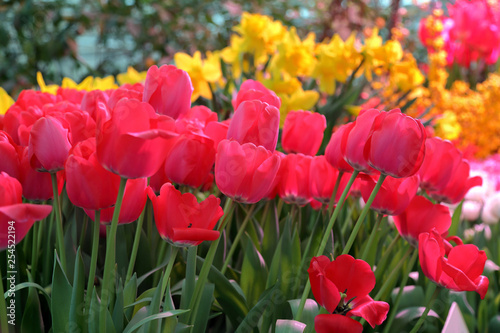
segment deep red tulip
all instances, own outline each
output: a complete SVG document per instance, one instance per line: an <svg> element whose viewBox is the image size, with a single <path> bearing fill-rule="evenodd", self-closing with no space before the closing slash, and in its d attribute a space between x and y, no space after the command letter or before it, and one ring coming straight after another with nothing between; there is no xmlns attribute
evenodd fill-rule
<svg viewBox="0 0 500 333"><path fill-rule="evenodd" d="M120 224L124 224L133 222L137 220L142 212L146 203L147 199L146 189L147 185L147 178L140 178L138 179L129 179L126 185L118 222ZM114 211L114 207L110 207L101 210L100 223L105 224L111 223ZM95 219L95 210L89 209L84 209L88 216L94 221ZM112 200L116 201L116 197ZM113 198L109 198L110 201Z"/></svg>
<svg viewBox="0 0 500 333"><path fill-rule="evenodd" d="M165 163L165 175L173 182L197 188L204 184L208 177L208 175L214 165L216 152L213 141L205 136L199 135L192 133L186 133L181 135L177 138L168 152Z"/></svg>
<svg viewBox="0 0 500 333"><path fill-rule="evenodd" d="M423 161L425 153L425 146L426 132L421 122L402 113L399 109L395 109L388 112L383 112L375 118L374 122L364 148L364 156L370 166L385 174L395 178L402 178L414 175L419 169Z"/></svg>
<svg viewBox="0 0 500 333"><path fill-rule="evenodd" d="M434 204L423 196L415 196L403 213L394 217L394 221L395 225L402 237L415 246L417 245L419 234L425 232L429 232L435 228L440 235L445 235L451 225L451 215L448 207L438 204Z"/></svg>
<svg viewBox="0 0 500 333"><path fill-rule="evenodd" d="M341 152L346 162L356 170L368 174L377 173L368 163L367 159L364 154L364 148L367 142L370 131L375 118L382 113L380 110L374 109L369 109L367 110L362 110L354 122L346 125L341 140Z"/></svg>
<svg viewBox="0 0 500 333"><path fill-rule="evenodd" d="M451 290L458 291L476 291L483 300L488 289L489 281L487 277L480 275L483 271L487 258L485 252L478 249L474 244L460 245L456 246L447 251L444 241L438 231L434 230L430 232L421 233L419 237L419 258L423 273L430 279L439 285Z"/></svg>
<svg viewBox="0 0 500 333"><path fill-rule="evenodd" d="M344 133L346 130L350 131L350 129L353 125L350 123L341 126L333 133L327 146L325 152L325 157L330 164L336 169L343 172L348 173L352 173L354 169L353 170L352 166L345 161L344 156L341 149L341 144Z"/></svg>
<svg viewBox="0 0 500 333"><path fill-rule="evenodd" d="M11 244L17 244L25 237L35 221L41 220L48 216L52 209L51 205L44 205L26 204L22 203L22 188L20 182L16 179L4 172L0 172L0 231L0 251L4 250Z"/></svg>
<svg viewBox="0 0 500 333"><path fill-rule="evenodd" d="M279 109L281 105L281 100L272 90L268 89L261 83L257 81L251 80L246 80L241 86L235 99L232 101L233 107L236 110L242 102L247 101L254 100L258 100L266 103L275 107Z"/></svg>
<svg viewBox="0 0 500 333"><path fill-rule="evenodd" d="M363 329L363 325L357 321L353 319L340 314L320 314L315 317L314 326L316 333L362 333Z"/></svg>
<svg viewBox="0 0 500 333"><path fill-rule="evenodd" d="M252 143L258 146L262 146L272 152L275 150L278 138L279 130L279 109L273 106L258 100L243 101L236 110L231 121L227 134L227 139L233 139L237 141L241 144L248 143Z"/></svg>
<svg viewBox="0 0 500 333"><path fill-rule="evenodd" d="M198 203L195 196L190 193L183 194L179 191L171 184L166 184L161 187L160 195L157 197L151 188L148 188L148 195L153 204L154 215L157 228L162 238L172 244L179 246L195 246L204 241L211 241L216 240L219 236L219 231L213 230L218 220L225 214L220 206L220 199L212 195L200 203Z"/></svg>
<svg viewBox="0 0 500 333"><path fill-rule="evenodd" d="M22 153L22 148L18 147L8 133L0 130L0 157L1 155L0 164L0 172L5 172L11 176L15 178L20 179L20 160L19 155L21 151Z"/></svg>
<svg viewBox="0 0 500 333"><path fill-rule="evenodd" d="M215 177L217 186L222 193L236 201L246 203L255 203L262 199L270 190L279 168L280 164L280 158L263 147L248 143L242 145L235 141L224 140L219 143L215 164Z"/></svg>
<svg viewBox="0 0 500 333"><path fill-rule="evenodd" d="M38 119L31 129L28 154L29 154L32 167L40 171L56 172L63 169L71 146L69 139L69 125L63 120L49 116Z"/></svg>
<svg viewBox="0 0 500 333"><path fill-rule="evenodd" d="M144 86L143 101L151 104L157 113L169 116L176 119L189 111L191 104L191 96L193 92L193 86L189 75L184 71L172 65L164 65L159 68L156 66L151 66L148 70Z"/></svg>
<svg viewBox="0 0 500 333"><path fill-rule="evenodd" d="M166 141L176 136L173 119L167 116L157 115L149 104L130 99L121 99L113 110L110 119L97 128L97 156L99 161L106 169L126 178L132 178L149 177L155 174L163 163L165 158L165 153L169 147Z"/></svg>
<svg viewBox="0 0 500 333"><path fill-rule="evenodd" d="M95 138L91 138L77 144L68 158L65 166L66 178L66 191L71 202L75 205L83 208L95 210L106 208L115 204L118 193L120 181L120 177L103 168L97 159L95 151L96 147Z"/></svg>
<svg viewBox="0 0 500 333"><path fill-rule="evenodd" d="M279 171L280 175L279 192L279 196L286 202L292 204L296 204L301 206L305 205L311 201L310 184L309 180L312 157L301 154L288 154L281 159L281 163Z"/></svg>
<svg viewBox="0 0 500 333"><path fill-rule="evenodd" d="M417 193L419 186L419 179L417 175L406 178L397 178L387 177L383 183L371 206L372 209L382 214L389 215L400 215L408 206ZM379 176L363 176L360 188L364 202L367 202L378 180Z"/></svg>
<svg viewBox="0 0 500 333"><path fill-rule="evenodd" d="M326 128L326 119L324 115L307 111L291 111L285 119L282 136L282 146L285 151L289 153L300 153L313 156L317 153L322 143L324 131Z"/></svg>
<svg viewBox="0 0 500 333"><path fill-rule="evenodd" d="M311 289L315 298L320 305L326 308L329 313L339 313L344 314L349 317L354 316L359 316L363 318L373 327L380 324L386 319L389 308L389 304L385 302L375 301L369 296L370 291L374 288L376 282L374 274L369 264L362 260L358 260L349 255L342 255L337 257L334 261L330 261L326 256L313 257L308 272L311 285Z"/></svg>
<svg viewBox="0 0 500 333"><path fill-rule="evenodd" d="M330 202L337 179L339 175L338 171L328 163L325 156L314 156L311 162L309 180L310 184L311 196L322 203L328 205ZM349 178L345 173L340 182L334 201L334 203L337 203L348 182Z"/></svg>

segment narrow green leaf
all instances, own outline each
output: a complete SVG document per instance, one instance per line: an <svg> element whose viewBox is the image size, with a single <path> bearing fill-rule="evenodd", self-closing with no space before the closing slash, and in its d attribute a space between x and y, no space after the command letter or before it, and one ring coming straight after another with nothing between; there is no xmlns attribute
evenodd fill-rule
<svg viewBox="0 0 500 333"><path fill-rule="evenodd" d="M72 292L72 288L65 274L62 269L58 256L55 254L52 284L51 310L52 318L52 324L53 332L59 332L66 331L69 326L69 310L71 306Z"/></svg>
<svg viewBox="0 0 500 333"><path fill-rule="evenodd" d="M160 304L162 300L162 287L163 281L165 278L169 279L162 273L158 285L155 289L151 302L149 305L148 312L148 316L150 316L159 313L159 310ZM151 321L148 321L144 327L145 332L150 332L152 329L151 325ZM157 332L157 329L153 330ZM158 324L160 323L155 323Z"/></svg>
<svg viewBox="0 0 500 333"><path fill-rule="evenodd" d="M270 288L271 286L276 284L279 276L280 275L281 257L281 250L282 248L281 243L281 239L280 239L277 246L272 259L266 284L266 288Z"/></svg>
<svg viewBox="0 0 500 333"><path fill-rule="evenodd" d="M259 300L255 306L250 310L236 330L235 333L248 333L252 331L257 325L260 319L265 312L267 316L275 305L280 303L280 299L283 295L280 291L277 285L276 285L263 292Z"/></svg>
<svg viewBox="0 0 500 333"><path fill-rule="evenodd" d="M132 333L143 325L150 322L158 319L167 318L171 316L177 316L184 313L188 312L190 310L170 310L172 311L168 311L149 316L141 320L129 328L128 326L123 333Z"/></svg>
<svg viewBox="0 0 500 333"><path fill-rule="evenodd" d="M116 331L119 332L123 331L124 325L124 298L123 285L123 281L124 280L120 279L116 287L116 298L112 316L113 321Z"/></svg>
<svg viewBox="0 0 500 333"><path fill-rule="evenodd" d="M263 234L264 234L261 247L262 247L262 255L268 267L270 267L274 256L274 254L277 250L277 246L279 238L279 221L277 215L277 209L274 201L269 201L264 209L263 216Z"/></svg>
<svg viewBox="0 0 500 333"><path fill-rule="evenodd" d="M70 313L69 312L70 331L79 331L83 330L84 324L84 313L82 310L84 307L84 291L85 277L84 266L80 248L78 248L76 256L76 261L74 266L73 283L71 298Z"/></svg>
<svg viewBox="0 0 500 333"><path fill-rule="evenodd" d="M26 288L35 288L39 290L46 299L47 300L47 304L51 304L51 298L50 296L44 288L38 284L31 282L22 282L24 283L17 284L14 289L14 291L18 291L23 289ZM4 293L4 298L7 298L8 296L9 291L8 291Z"/></svg>
<svg viewBox="0 0 500 333"><path fill-rule="evenodd" d="M172 317L167 318L162 321L163 323L162 331L163 333L167 333L174 332L178 324L179 319L178 321L177 317L172 316ZM165 293L165 299L163 303L163 310L168 311L170 311L175 310L175 306L172 299L171 292L170 283L170 279L167 284L167 285Z"/></svg>
<svg viewBox="0 0 500 333"><path fill-rule="evenodd" d="M131 308L127 308L128 306L134 302L136 297L137 291L137 276L135 272L132 277L126 285L123 291L123 305L125 310L124 313L129 322L132 317L133 309Z"/></svg>
<svg viewBox="0 0 500 333"><path fill-rule="evenodd" d="M28 332L33 333L44 332L44 324L43 320L41 316L40 304L36 288L29 288L27 300L22 313L21 328L21 332ZM31 283L32 281L32 277L29 271L26 272Z"/></svg>
<svg viewBox="0 0 500 333"><path fill-rule="evenodd" d="M449 229L448 234L449 236L453 236L456 235L459 227L461 214L462 210L463 202L463 200L457 207L454 212L452 218L452 223Z"/></svg>
<svg viewBox="0 0 500 333"><path fill-rule="evenodd" d="M303 323L295 320L283 320L281 319L276 321L276 328L275 332L278 333L302 333L304 332L306 328L306 324Z"/></svg>
<svg viewBox="0 0 500 333"><path fill-rule="evenodd" d="M88 333L98 332L99 330L99 319L100 303L98 299L96 290L97 289L93 288L92 296L90 306L88 320Z"/></svg>
<svg viewBox="0 0 500 333"><path fill-rule="evenodd" d="M195 319L193 328L192 333L202 333L206 332L206 329L210 313L210 310L213 302L214 292L215 287L213 283L207 283L204 288L200 302L200 305Z"/></svg>
<svg viewBox="0 0 500 333"><path fill-rule="evenodd" d="M245 232L246 243L246 247L241 272L240 285L246 296L248 307L254 306L262 293L265 289L265 285L267 278L267 271L264 260L252 241L249 236Z"/></svg>

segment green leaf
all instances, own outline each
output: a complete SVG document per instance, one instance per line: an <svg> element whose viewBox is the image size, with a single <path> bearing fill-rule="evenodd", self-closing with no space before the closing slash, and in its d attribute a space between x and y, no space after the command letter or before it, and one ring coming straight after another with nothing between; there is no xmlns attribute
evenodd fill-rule
<svg viewBox="0 0 500 333"><path fill-rule="evenodd" d="M220 305L234 327L237 327L241 322L243 318L247 315L248 311L247 303L245 298L219 270L213 266L211 266L208 277L209 282L214 283L215 287L214 295ZM198 256L197 259L197 271L199 272L204 262L204 259Z"/></svg>
<svg viewBox="0 0 500 333"><path fill-rule="evenodd" d="M206 332L206 329L210 313L210 310L213 302L213 298L215 286L211 283L207 283L209 284L205 284L200 302L200 305L195 319L193 328L192 332L197 333L202 333Z"/></svg>
<svg viewBox="0 0 500 333"><path fill-rule="evenodd" d="M35 288L39 290L46 299L47 300L47 304L51 305L51 298L50 296L44 288L38 284L31 282L22 282L24 283L17 284L14 289L14 291L18 291L23 289L26 288ZM10 291L8 291L4 293L4 298L8 298L9 292Z"/></svg>
<svg viewBox="0 0 500 333"><path fill-rule="evenodd" d="M167 333L173 332L176 328L178 325L178 321L177 317L170 317L163 320L163 325L162 332ZM163 310L170 311L175 309L171 294L170 281L170 279L167 284L166 290L165 293L165 299L163 305Z"/></svg>
<svg viewBox="0 0 500 333"><path fill-rule="evenodd" d="M307 324L306 332L314 332L314 321L315 317L319 314L319 309L318 305L314 300L310 299L306 299L306 303L305 303L301 317L303 323ZM289 300L288 302L290 305L294 318L295 318L301 299L295 299L293 300Z"/></svg>
<svg viewBox="0 0 500 333"><path fill-rule="evenodd" d="M52 326L53 332L65 332L69 326L69 310L71 306L72 294L72 288L65 274L62 269L58 256L55 254L52 284L51 312L52 316Z"/></svg>
<svg viewBox="0 0 500 333"><path fill-rule="evenodd" d="M412 307L416 307L426 305L425 298L425 294L423 288L420 286L409 285L411 286L404 286L398 309L403 309ZM394 288L391 295L392 302L394 302L399 292L399 288Z"/></svg>
<svg viewBox="0 0 500 333"><path fill-rule="evenodd" d="M266 288L270 288L272 285L276 284L280 273L281 259L281 251L282 247L281 244L282 240L280 239L277 246L272 259L266 284Z"/></svg>
<svg viewBox="0 0 500 333"><path fill-rule="evenodd" d="M246 297L249 307L253 306L257 301L259 297L265 289L265 284L268 272L267 271L264 260L252 241L245 232L246 243L246 247L241 272L240 285Z"/></svg>
<svg viewBox="0 0 500 333"><path fill-rule="evenodd" d="M80 248L78 248L76 256L76 261L74 266L73 283L69 316L69 321L72 329L74 328L75 331L79 331L83 330L85 317L82 310L84 307L84 294L85 274L83 261Z"/></svg>
<svg viewBox="0 0 500 333"><path fill-rule="evenodd" d="M250 310L238 327L234 333L248 333L252 331L257 325L261 317L265 312L267 316L275 305L280 303L281 300L277 300L283 296L277 285L264 291L256 305Z"/></svg>
<svg viewBox="0 0 500 333"><path fill-rule="evenodd" d="M417 321L421 316L425 310L425 307L411 307L398 312L391 328L391 332L395 332L410 331ZM428 314L425 322L425 326L423 326L425 332L436 333L440 331L438 326L439 320L438 314L434 311L430 310Z"/></svg>
<svg viewBox="0 0 500 333"><path fill-rule="evenodd" d="M459 227L461 212L462 212L463 200L462 201L459 205L458 205L453 214L452 219L452 223L449 229L448 234L449 236L453 236L456 235Z"/></svg>
<svg viewBox="0 0 500 333"><path fill-rule="evenodd" d="M125 310L124 313L129 322L132 317L133 309L131 308L127 308L128 306L134 302L136 297L137 291L137 276L135 272L132 277L126 285L123 291L123 306Z"/></svg>
<svg viewBox="0 0 500 333"><path fill-rule="evenodd" d="M168 311L149 316L141 320L129 328L128 325L123 333L132 333L143 325L150 322L158 319L167 318L172 316L176 316L187 312L190 310L170 310L172 311Z"/></svg>
<svg viewBox="0 0 500 333"><path fill-rule="evenodd" d="M88 331L89 333L98 332L99 330L99 319L100 303L98 299L96 290L97 289L93 288L92 296L90 305L88 321Z"/></svg>
<svg viewBox="0 0 500 333"><path fill-rule="evenodd" d="M116 287L116 298L112 316L113 321L116 331L120 332L123 331L124 325L124 303L123 282L120 278L119 282Z"/></svg>
<svg viewBox="0 0 500 333"><path fill-rule="evenodd" d="M303 323L295 320L283 320L281 319L276 321L276 328L275 332L278 333L302 333L304 332L306 328L306 324Z"/></svg>
<svg viewBox="0 0 500 333"><path fill-rule="evenodd" d="M277 209L274 201L269 201L264 209L263 216L263 234L264 234L261 247L262 249L262 255L268 267L270 267L275 253L277 250L277 246L279 238L279 220L277 216Z"/></svg>
<svg viewBox="0 0 500 333"><path fill-rule="evenodd" d="M31 333L44 332L44 324L43 320L41 316L40 304L36 288L29 288L28 295L22 314L21 328L21 332L29 332ZM32 281L32 277L29 271L26 272L31 283Z"/></svg>
<svg viewBox="0 0 500 333"><path fill-rule="evenodd" d="M159 281L157 288L156 286L150 305L149 303L148 314L150 316L159 313L160 308L160 304L162 300L162 287L163 281L164 279L168 279L169 278L165 276L163 272L162 271L161 277ZM150 326L152 323L151 321L147 321L145 326L144 329L145 332L149 332L152 331L152 327ZM158 329L153 330L158 332ZM159 322L155 324L159 324L162 322Z"/></svg>
<svg viewBox="0 0 500 333"><path fill-rule="evenodd" d="M293 222L289 216L286 221L285 227L282 234L281 239L282 248L281 251L281 257L280 264L281 262L280 273L280 280L281 290L283 294L287 296L291 296L292 292L292 288L295 281L295 276L299 269L300 263L300 257L297 263L296 257L297 249L294 249L295 241L292 237L291 232L292 224ZM298 250L300 254L300 247Z"/></svg>

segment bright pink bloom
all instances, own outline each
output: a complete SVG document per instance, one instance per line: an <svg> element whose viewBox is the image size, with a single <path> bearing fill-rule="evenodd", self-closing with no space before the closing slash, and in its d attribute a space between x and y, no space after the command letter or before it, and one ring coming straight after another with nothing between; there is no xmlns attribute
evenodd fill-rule
<svg viewBox="0 0 500 333"><path fill-rule="evenodd" d="M371 206L372 209L382 214L389 215L400 215L408 206L417 193L419 185L419 179L417 175L406 178L393 178L389 176L385 179ZM364 201L367 202L378 180L379 176L363 176L360 188L362 196Z"/></svg>
<svg viewBox="0 0 500 333"><path fill-rule="evenodd" d="M335 131L334 131L326 148L325 153L325 157L330 164L336 169L343 172L352 174L353 170L352 166L345 161L344 156L341 149L341 144L344 133L346 130L349 131L353 125L350 123L341 126Z"/></svg>
<svg viewBox="0 0 500 333"><path fill-rule="evenodd" d="M439 204L435 204L422 196L415 196L403 213L394 217L394 221L395 225L402 237L415 246L417 245L419 234L425 232L429 232L435 228L438 233L442 235L445 235L451 225L451 215L448 207Z"/></svg>
<svg viewBox="0 0 500 333"><path fill-rule="evenodd" d="M288 153L300 153L313 156L317 153L322 143L324 131L326 128L326 119L324 115L307 111L291 111L285 119L282 136L282 148Z"/></svg>
<svg viewBox="0 0 500 333"><path fill-rule="evenodd" d="M485 252L478 249L475 245L469 244L465 245L461 244L449 249L445 246L445 242L436 229L429 232L421 233L419 237L419 258L423 273L430 279L439 285L451 290L458 291L476 291L483 300L489 285L489 279L481 274L483 271L487 258Z"/></svg>
<svg viewBox="0 0 500 333"><path fill-rule="evenodd" d="M0 172L5 172L11 176L18 179L20 178L20 162L19 153L23 151L21 147L17 146L9 134L3 131L0 131L0 157L1 155L0 164Z"/></svg>
<svg viewBox="0 0 500 333"><path fill-rule="evenodd" d="M219 144L222 140L226 139L229 126L227 122L209 122L204 129L204 133L213 140L215 149L217 149L217 148Z"/></svg>
<svg viewBox="0 0 500 333"><path fill-rule="evenodd" d="M215 175L216 183L221 192L230 197L236 201L246 203L255 203L262 199L270 190L279 168L280 164L280 158L263 147L248 143L242 145L235 141L224 140L219 143L215 164Z"/></svg>
<svg viewBox="0 0 500 333"><path fill-rule="evenodd" d="M354 122L346 125L341 140L341 152L346 162L356 170L368 174L376 173L374 169L369 165L367 159L364 154L364 148L367 142L370 131L375 118L380 115L380 111L376 109L369 109L367 110L362 110Z"/></svg>
<svg viewBox="0 0 500 333"><path fill-rule="evenodd" d="M364 148L364 156L368 164L382 173L397 178L402 178L414 175L419 169L423 161L425 153L425 145L426 133L421 122L402 113L399 109L395 109L388 112L383 112L375 118Z"/></svg>
<svg viewBox="0 0 500 333"><path fill-rule="evenodd" d="M330 203L331 198L339 173L330 163L328 163L325 156L313 156L310 167L310 175L309 179L311 196L315 199L326 205ZM348 182L349 178L345 173L341 180L334 200L334 204L337 203Z"/></svg>
<svg viewBox="0 0 500 333"><path fill-rule="evenodd" d="M273 106L258 100L243 101L236 110L231 121L227 134L227 139L233 139L237 141L241 144L248 143L252 143L258 146L262 146L272 152L275 150L278 138L279 130L279 109Z"/></svg>
<svg viewBox="0 0 500 333"><path fill-rule="evenodd" d="M315 317L314 326L316 333L362 333L363 329L363 325L357 321L353 319L343 315L339 314L320 314Z"/></svg>
<svg viewBox="0 0 500 333"><path fill-rule="evenodd" d="M10 176L4 172L0 172L0 231L0 251L6 249L11 243L9 241L15 241L15 244L19 243L26 235L35 221L41 220L48 216L52 209L51 205L44 205L26 204L22 203L22 187L18 180ZM15 235L15 238L9 237L9 235Z"/></svg>
<svg viewBox="0 0 500 333"><path fill-rule="evenodd" d="M98 127L97 134L97 156L99 161L106 169L126 178L132 178L149 177L156 173L164 161L166 152L169 147L167 140L177 136L172 118L156 114L150 105L133 99L121 99L111 113L111 118Z"/></svg>
<svg viewBox="0 0 500 333"><path fill-rule="evenodd" d="M47 200L53 198L51 175L46 172L39 172L32 168L30 162L28 151L28 147L26 147L20 154L20 179L23 189L23 196L29 200ZM61 173L65 171L60 171L57 173L59 193L61 192L64 182L64 180Z"/></svg>
<svg viewBox="0 0 500 333"><path fill-rule="evenodd" d="M246 80L241 86L235 99L232 100L233 108L236 110L242 102L246 101L257 100L264 102L275 107L279 109L281 105L281 100L272 90L268 89L261 83L257 81L251 80Z"/></svg>
<svg viewBox="0 0 500 333"><path fill-rule="evenodd" d="M65 121L49 116L38 119L31 129L28 154L29 154L31 166L40 171L56 172L63 169L71 146L69 139L69 132L68 125Z"/></svg>
<svg viewBox="0 0 500 333"><path fill-rule="evenodd" d="M172 145L167 154L164 168L166 176L173 182L197 188L204 184L214 164L216 152L213 141L205 136L199 135L192 133L186 133L179 136Z"/></svg>
<svg viewBox="0 0 500 333"><path fill-rule="evenodd" d="M164 65L159 68L156 66L151 66L148 70L144 86L143 101L151 104L157 113L169 116L176 119L189 111L191 104L191 96L193 92L193 88L191 80L187 72L177 68L173 65Z"/></svg>
<svg viewBox="0 0 500 333"><path fill-rule="evenodd" d="M206 106L199 105L193 107L186 113L183 116L176 120L176 131L179 133L191 132L199 134L202 134L209 123L218 121L218 117L217 113L213 112Z"/></svg>
<svg viewBox="0 0 500 333"><path fill-rule="evenodd" d="M385 302L375 301L369 296L370 291L374 288L376 282L374 274L369 264L362 260L358 260L349 255L340 255L334 261L330 261L326 256L313 257L308 272L312 291L316 301L330 313L334 313L343 314L349 317L354 316L359 316L363 318L373 327L380 324L386 319L389 308L389 304Z"/></svg>
<svg viewBox="0 0 500 333"><path fill-rule="evenodd" d="M113 173L104 169L98 161L95 150L96 148L95 138L91 138L77 144L68 158L65 166L66 178L66 189L68 197L73 204L83 208L95 210L107 208L115 204L118 192L120 181L120 177Z"/></svg>
<svg viewBox="0 0 500 333"><path fill-rule="evenodd" d="M310 184L309 180L312 157L301 154L288 154L281 159L281 163L279 171L280 175L279 192L279 196L286 202L292 204L296 204L301 206L305 205L311 201Z"/></svg>
<svg viewBox="0 0 500 333"><path fill-rule="evenodd" d="M218 220L225 214L220 206L220 199L212 195L200 203L198 203L195 196L190 193L183 194L179 191L171 184L166 184L161 187L160 195L157 197L151 188L148 189L148 195L153 204L156 226L162 238L172 244L178 246L195 246L204 241L211 241L216 240L219 236L219 231L213 230Z"/></svg>

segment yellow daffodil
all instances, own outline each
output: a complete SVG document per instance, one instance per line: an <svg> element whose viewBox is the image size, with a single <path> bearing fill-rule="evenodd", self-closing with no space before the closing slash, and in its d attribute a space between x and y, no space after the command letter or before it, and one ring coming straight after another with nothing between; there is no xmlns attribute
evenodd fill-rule
<svg viewBox="0 0 500 333"><path fill-rule="evenodd" d="M233 78L236 79L240 78L242 73L242 63L243 59L242 54L240 51L243 40L240 36L232 35L230 39L230 45L221 51L220 55L224 62L231 65L232 75Z"/></svg>
<svg viewBox="0 0 500 333"><path fill-rule="evenodd" d="M2 87L0 87L0 115L2 115L6 113L6 112L14 102L14 101Z"/></svg>
<svg viewBox="0 0 500 333"><path fill-rule="evenodd" d="M411 54L407 54L405 60L395 64L390 68L390 77L391 83L402 91L406 92L424 83L425 79L419 69L415 60Z"/></svg>
<svg viewBox="0 0 500 333"><path fill-rule="evenodd" d="M127 72L118 74L116 77L116 79L120 85L129 84L133 84L145 81L147 73L146 71L140 72L139 72L132 67L130 65L127 69Z"/></svg>
<svg viewBox="0 0 500 333"><path fill-rule="evenodd" d="M461 130L461 126L458 122L456 115L450 111L446 111L436 122L436 135L442 138L450 140L454 140L458 138L460 134Z"/></svg>
<svg viewBox="0 0 500 333"><path fill-rule="evenodd" d="M311 110L316 104L319 98L319 94L317 91L309 90L304 91L301 87L291 95L279 94L278 95L281 99L282 104L280 110L280 127L284 126L284 121L289 112L295 110Z"/></svg>
<svg viewBox="0 0 500 333"><path fill-rule="evenodd" d="M48 86L46 85L41 72L37 72L37 82L42 92L46 92L52 94L56 94L59 87L60 86L54 85L50 85Z"/></svg>
<svg viewBox="0 0 500 333"><path fill-rule="evenodd" d="M214 54L207 52L205 61L202 61L200 52L196 51L192 57L187 54L181 52L174 54L174 60L178 68L182 69L188 73L191 79L194 89L191 100L194 101L200 96L209 99L213 98L209 84L217 82L222 76L220 65L220 57L218 54Z"/></svg>
<svg viewBox="0 0 500 333"><path fill-rule="evenodd" d="M119 87L115 84L115 80L113 76L108 76L103 78L88 76L81 83L77 83L68 77L64 77L61 84L60 88L67 88L72 89L89 91L94 90L102 90L115 89ZM56 94L59 87L58 85L46 85L42 75L39 71L37 74L37 81L41 91L43 92L47 92L52 94Z"/></svg>

